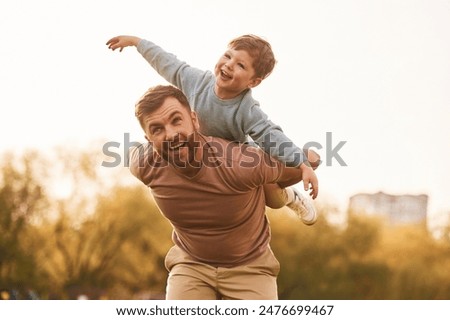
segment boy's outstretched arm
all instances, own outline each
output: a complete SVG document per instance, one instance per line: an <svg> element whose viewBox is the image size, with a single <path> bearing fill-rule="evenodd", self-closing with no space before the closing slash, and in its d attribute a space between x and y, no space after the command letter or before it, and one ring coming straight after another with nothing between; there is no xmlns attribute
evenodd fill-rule
<svg viewBox="0 0 450 320"><path fill-rule="evenodd" d="M115 50L119 48L121 53L121 51L126 47L131 46L137 46L140 40L142 40L138 37L134 36L120 35L122 36L118 36L114 37L107 41L106 45L108 45L108 48L114 51Z"/></svg>

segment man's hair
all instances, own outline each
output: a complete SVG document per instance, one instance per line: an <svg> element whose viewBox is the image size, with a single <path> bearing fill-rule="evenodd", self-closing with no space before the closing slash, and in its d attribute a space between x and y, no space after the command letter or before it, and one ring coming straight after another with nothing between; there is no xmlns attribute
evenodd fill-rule
<svg viewBox="0 0 450 320"><path fill-rule="evenodd" d="M230 49L241 50L245 50L253 59L253 67L255 70L255 76L264 79L268 77L273 70L276 63L275 57L270 44L265 40L255 35L249 34L248 35L244 35L231 40L228 46Z"/></svg>
<svg viewBox="0 0 450 320"><path fill-rule="evenodd" d="M167 98L172 97L176 99L190 112L191 110L189 103L186 97L181 90L173 86L167 85L159 85L154 87L149 88L136 104L135 107L135 114L142 128L145 130L144 123L144 117L155 111L159 109Z"/></svg>

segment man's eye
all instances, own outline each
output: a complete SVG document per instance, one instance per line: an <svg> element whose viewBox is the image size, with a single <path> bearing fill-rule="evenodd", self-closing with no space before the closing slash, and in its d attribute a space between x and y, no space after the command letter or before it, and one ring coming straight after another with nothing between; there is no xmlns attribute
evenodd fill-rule
<svg viewBox="0 0 450 320"><path fill-rule="evenodd" d="M162 129L159 127L155 128L154 127L151 131L152 134L155 135L161 133Z"/></svg>

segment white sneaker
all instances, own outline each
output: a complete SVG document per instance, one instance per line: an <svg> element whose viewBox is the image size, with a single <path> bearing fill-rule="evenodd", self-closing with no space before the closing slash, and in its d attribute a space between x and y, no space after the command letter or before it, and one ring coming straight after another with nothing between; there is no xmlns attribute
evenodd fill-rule
<svg viewBox="0 0 450 320"><path fill-rule="evenodd" d="M302 194L294 188L293 188L295 195L295 200L290 203L286 205L296 213L305 225L312 225L316 223L317 219L317 214L311 200Z"/></svg>

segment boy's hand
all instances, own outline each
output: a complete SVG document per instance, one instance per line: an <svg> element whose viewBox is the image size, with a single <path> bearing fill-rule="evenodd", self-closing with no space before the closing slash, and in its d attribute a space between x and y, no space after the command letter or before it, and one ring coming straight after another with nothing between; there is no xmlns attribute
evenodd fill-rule
<svg viewBox="0 0 450 320"><path fill-rule="evenodd" d="M299 166L302 172L302 178L304 185L304 190L306 191L311 190L310 195L314 200L317 197L318 193L318 180L316 175L311 167L307 163L303 163Z"/></svg>
<svg viewBox="0 0 450 320"><path fill-rule="evenodd" d="M114 37L107 41L106 45L108 45L108 48L114 51L116 49L120 48L120 53L125 47L130 46L137 46L139 42L141 39L138 37L133 36L121 35L122 36L118 36Z"/></svg>

